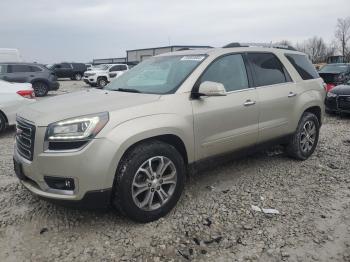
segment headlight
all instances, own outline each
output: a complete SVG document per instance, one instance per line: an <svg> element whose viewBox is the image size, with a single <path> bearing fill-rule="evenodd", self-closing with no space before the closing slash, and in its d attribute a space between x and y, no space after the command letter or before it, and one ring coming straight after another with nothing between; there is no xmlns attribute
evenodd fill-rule
<svg viewBox="0 0 350 262"><path fill-rule="evenodd" d="M46 136L46 141L52 142L56 142L60 141L63 142L88 140L94 137L99 133L109 120L109 115L107 111L103 113L83 116L75 118L69 119L54 123L50 124L47 129Z"/></svg>
<svg viewBox="0 0 350 262"><path fill-rule="evenodd" d="M328 92L327 95L328 98L332 98L337 97L337 94L331 93L333 92Z"/></svg>

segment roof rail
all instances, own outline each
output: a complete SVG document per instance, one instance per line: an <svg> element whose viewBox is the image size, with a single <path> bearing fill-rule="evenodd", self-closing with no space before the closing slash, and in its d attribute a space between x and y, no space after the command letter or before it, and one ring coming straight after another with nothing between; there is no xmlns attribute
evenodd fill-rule
<svg viewBox="0 0 350 262"><path fill-rule="evenodd" d="M234 43L230 43L222 47L225 48L243 47L261 47L270 48L285 49L289 50L298 51L293 47L288 45L284 45L268 43L244 43L232 42Z"/></svg>

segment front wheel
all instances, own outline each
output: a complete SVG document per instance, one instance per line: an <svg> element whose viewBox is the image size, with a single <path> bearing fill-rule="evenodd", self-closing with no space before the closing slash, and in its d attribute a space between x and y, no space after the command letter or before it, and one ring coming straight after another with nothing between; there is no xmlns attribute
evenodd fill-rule
<svg viewBox="0 0 350 262"><path fill-rule="evenodd" d="M100 88L104 88L108 83L106 78L102 77L101 77L99 78L98 78L97 82L97 86Z"/></svg>
<svg viewBox="0 0 350 262"><path fill-rule="evenodd" d="M179 152L172 146L159 141L150 141L134 147L125 154L118 168L115 180L114 189L113 203L115 207L132 220L145 223L156 220L164 216L175 206L179 199L183 190L185 182L185 164L183 159Z"/></svg>
<svg viewBox="0 0 350 262"><path fill-rule="evenodd" d="M319 133L320 125L319 121L316 115L310 112L305 112L301 118L298 125L297 129L292 138L290 142L287 146L286 151L288 155L296 159L305 160L312 155L317 145L319 137Z"/></svg>

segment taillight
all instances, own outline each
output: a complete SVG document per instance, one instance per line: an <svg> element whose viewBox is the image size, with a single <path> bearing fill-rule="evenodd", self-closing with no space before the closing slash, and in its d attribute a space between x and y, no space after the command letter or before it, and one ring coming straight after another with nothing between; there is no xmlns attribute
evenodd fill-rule
<svg viewBox="0 0 350 262"><path fill-rule="evenodd" d="M328 83L327 85L326 83L326 90L327 92L334 88L336 86L333 84Z"/></svg>
<svg viewBox="0 0 350 262"><path fill-rule="evenodd" d="M21 91L17 91L17 94L25 98L32 99L36 98L35 97L35 94L33 90L19 90Z"/></svg>

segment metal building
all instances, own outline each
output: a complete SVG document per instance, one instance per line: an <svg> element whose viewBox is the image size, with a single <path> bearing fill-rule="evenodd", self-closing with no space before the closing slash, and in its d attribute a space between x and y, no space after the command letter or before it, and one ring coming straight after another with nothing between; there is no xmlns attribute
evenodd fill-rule
<svg viewBox="0 0 350 262"><path fill-rule="evenodd" d="M213 48L209 46L200 46L180 45L174 45L172 46L166 46L162 47L148 48L131 50L127 50L127 63L130 64L137 64L142 61L150 57L164 53L176 51L180 49L200 49Z"/></svg>
<svg viewBox="0 0 350 262"><path fill-rule="evenodd" d="M122 57L124 58L111 58L97 59L93 59L93 65L106 64L111 64L126 63L127 61L126 57Z"/></svg>

